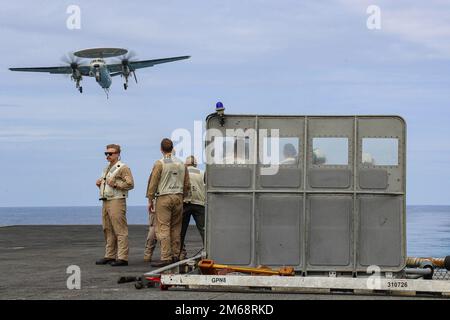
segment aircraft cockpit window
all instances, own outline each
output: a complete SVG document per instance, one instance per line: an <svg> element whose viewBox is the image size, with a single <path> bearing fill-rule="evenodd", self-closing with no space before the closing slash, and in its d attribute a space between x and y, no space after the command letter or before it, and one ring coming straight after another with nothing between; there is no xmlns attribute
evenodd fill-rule
<svg viewBox="0 0 450 320"><path fill-rule="evenodd" d="M361 161L363 165L384 166L382 165L394 166L398 165L398 138L362 138L362 157Z"/></svg>
<svg viewBox="0 0 450 320"><path fill-rule="evenodd" d="M336 137L327 137L325 138L313 138L313 157L312 161L313 165L349 165L349 159L348 138Z"/></svg>

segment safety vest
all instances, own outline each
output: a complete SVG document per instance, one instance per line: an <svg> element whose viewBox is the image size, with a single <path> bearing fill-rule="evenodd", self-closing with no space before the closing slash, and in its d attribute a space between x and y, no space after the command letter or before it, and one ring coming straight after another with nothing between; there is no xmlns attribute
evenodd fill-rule
<svg viewBox="0 0 450 320"><path fill-rule="evenodd" d="M206 196L205 195L204 172L199 169L189 165L188 169L190 182L191 187L188 196L184 200L184 202L190 202L190 203L205 206L205 200Z"/></svg>
<svg viewBox="0 0 450 320"><path fill-rule="evenodd" d="M103 171L101 179L100 192L100 200L107 200L127 198L128 196L128 191L124 190L120 190L116 188L109 186L106 182L107 179L113 179L118 173L122 167L127 166L123 163L119 161L110 168L106 167Z"/></svg>
<svg viewBox="0 0 450 320"><path fill-rule="evenodd" d="M165 157L159 160L162 165L162 169L160 181L157 188L157 195L160 196L170 194L183 194L184 181L185 171L186 170L184 164L178 159L174 157Z"/></svg>

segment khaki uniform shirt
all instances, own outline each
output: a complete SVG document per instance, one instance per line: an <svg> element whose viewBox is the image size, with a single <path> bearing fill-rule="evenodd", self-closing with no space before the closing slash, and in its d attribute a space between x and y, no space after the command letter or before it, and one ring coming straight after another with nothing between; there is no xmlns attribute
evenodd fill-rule
<svg viewBox="0 0 450 320"><path fill-rule="evenodd" d="M158 186L161 179L161 174L163 169L163 165L159 160L154 163L154 165L151 174L148 181L146 197L151 201L155 199ZM183 187L183 197L187 196L190 189L190 183L188 170L185 170L185 173Z"/></svg>
<svg viewBox="0 0 450 320"><path fill-rule="evenodd" d="M115 176L113 180L114 186L114 188L116 188L120 190L130 190L134 188L134 181L130 168L127 166L123 166ZM109 168L110 169L111 165Z"/></svg>

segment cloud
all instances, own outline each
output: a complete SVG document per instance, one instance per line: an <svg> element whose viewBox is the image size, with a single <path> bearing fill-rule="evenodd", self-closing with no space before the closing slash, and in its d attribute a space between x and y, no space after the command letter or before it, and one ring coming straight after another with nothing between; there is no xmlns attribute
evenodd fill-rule
<svg viewBox="0 0 450 320"><path fill-rule="evenodd" d="M16 104L10 104L4 103L0 103L0 108L15 108L22 107L22 105Z"/></svg>
<svg viewBox="0 0 450 320"><path fill-rule="evenodd" d="M397 39L417 45L426 50L426 54L415 55L414 58L441 59L450 59L450 43L448 40L450 37L450 2L441 0L417 1L397 0L399 1L381 0L376 1L368 0L339 0L339 3L352 11L354 15L359 15L367 18L366 10L368 6L374 4L380 7L381 11L381 30L371 31L383 35L387 35ZM411 49L404 45L402 53L407 55L411 58L412 56L407 51ZM398 49L398 45L391 49Z"/></svg>
<svg viewBox="0 0 450 320"><path fill-rule="evenodd" d="M0 141L9 142L28 142L44 140L51 140L60 139L64 140L71 139L83 139L90 138L90 135L88 133L84 132L61 130L40 127L34 126L29 126L23 127L15 126L13 127L3 127L0 130Z"/></svg>

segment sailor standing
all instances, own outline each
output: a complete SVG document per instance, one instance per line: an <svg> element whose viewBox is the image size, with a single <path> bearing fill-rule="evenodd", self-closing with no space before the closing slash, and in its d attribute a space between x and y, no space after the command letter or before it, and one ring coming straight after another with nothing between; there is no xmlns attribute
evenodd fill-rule
<svg viewBox="0 0 450 320"><path fill-rule="evenodd" d="M150 213L156 210L156 234L161 246L161 260L153 262L151 265L157 267L161 267L179 260L180 248L180 240L182 223L183 205L183 199L187 194L190 188L188 171L186 169L183 162L173 156L173 144L171 140L166 138L161 141L161 150L163 158L155 162L152 171L147 190L148 208ZM156 208L154 208L154 200L156 197Z"/></svg>
<svg viewBox="0 0 450 320"><path fill-rule="evenodd" d="M100 199L102 202L102 222L105 239L105 257L95 262L98 265L110 264L112 266L124 266L128 265L128 228L126 216L126 199L128 195L128 191L134 188L134 181L130 170L127 165L120 161L120 155L121 149L119 145L115 144L111 144L106 146L105 156L109 164L103 171L101 178L97 180L96 184L100 191Z"/></svg>
<svg viewBox="0 0 450 320"><path fill-rule="evenodd" d="M188 171L191 188L190 189L188 195L184 200L183 211L183 217L181 233L181 250L180 259L182 260L186 258L186 251L184 243L191 216L193 216L198 230L202 239L203 244L204 242L205 214L205 201L206 197L205 182L205 176L203 171L197 168L197 159L192 155L186 158L185 165Z"/></svg>

